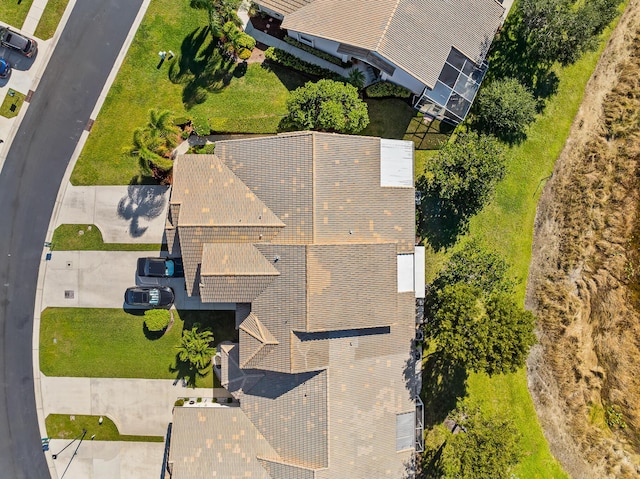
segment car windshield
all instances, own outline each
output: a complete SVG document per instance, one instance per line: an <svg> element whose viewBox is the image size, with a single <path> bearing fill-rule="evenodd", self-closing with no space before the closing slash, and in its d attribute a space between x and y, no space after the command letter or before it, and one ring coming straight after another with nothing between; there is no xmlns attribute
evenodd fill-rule
<svg viewBox="0 0 640 479"><path fill-rule="evenodd" d="M165 275L170 277L174 275L175 268L174 261L172 260L166 260L165 265Z"/></svg>

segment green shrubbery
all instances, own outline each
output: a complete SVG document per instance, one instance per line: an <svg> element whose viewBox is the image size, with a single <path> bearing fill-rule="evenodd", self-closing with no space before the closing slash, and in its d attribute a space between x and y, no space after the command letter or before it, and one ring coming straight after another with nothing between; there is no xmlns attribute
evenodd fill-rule
<svg viewBox="0 0 640 479"><path fill-rule="evenodd" d="M265 57L266 59L280 64L286 67L290 68L312 75L337 81L346 82L346 79L337 73L308 62L304 61L285 51L270 46L265 52Z"/></svg>
<svg viewBox="0 0 640 479"><path fill-rule="evenodd" d="M342 67L347 68L352 65L349 63L345 63L340 59L330 54L323 51L307 45L302 43L295 39L289 36L285 36L284 41L290 44L295 47L305 51L317 57L325 60Z"/></svg>
<svg viewBox="0 0 640 479"><path fill-rule="evenodd" d="M149 331L156 332L162 331L168 327L170 320L170 311L162 309L158 309L156 310L148 310L144 312L145 324Z"/></svg>
<svg viewBox="0 0 640 479"><path fill-rule="evenodd" d="M386 81L380 81L368 86L365 90L367 96L371 98L394 97L406 99L412 95L411 91L399 85Z"/></svg>

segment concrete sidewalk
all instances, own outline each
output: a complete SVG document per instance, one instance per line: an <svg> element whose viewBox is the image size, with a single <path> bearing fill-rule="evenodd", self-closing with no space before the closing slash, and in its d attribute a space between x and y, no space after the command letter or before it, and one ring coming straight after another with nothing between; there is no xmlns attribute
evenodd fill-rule
<svg viewBox="0 0 640 479"><path fill-rule="evenodd" d="M0 80L0 103L4 101L10 90L14 90L26 95L35 94L43 73L48 63L70 14L77 0L69 0L53 38L45 40L36 37L38 45L38 51L34 58L27 58L12 50L0 46L0 56L8 60L13 66L12 72L8 79ZM9 148L29 105L29 101L25 101L16 117L10 118L0 116L0 139L4 140L0 145L0 170L1 170ZM0 21L1 26L9 27L13 30L26 35L32 38L49 0L34 0L23 24L19 25L10 25Z"/></svg>
<svg viewBox="0 0 640 479"><path fill-rule="evenodd" d="M69 184L66 188L59 213L55 220L55 228L61 224L95 224L100 229L105 243L162 243L169 198L169 187L161 186L147 186L141 185L115 186L76 187Z"/></svg>

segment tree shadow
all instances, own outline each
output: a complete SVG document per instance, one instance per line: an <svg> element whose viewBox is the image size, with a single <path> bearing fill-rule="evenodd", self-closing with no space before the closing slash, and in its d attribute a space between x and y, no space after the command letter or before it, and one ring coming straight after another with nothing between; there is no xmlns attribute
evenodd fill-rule
<svg viewBox="0 0 640 479"><path fill-rule="evenodd" d="M430 428L443 422L451 411L455 409L459 398L466 396L466 383L468 376L466 369L449 361L442 352L434 352L429 354L423 367L422 376L422 392L421 396L424 403L425 423L425 428Z"/></svg>
<svg viewBox="0 0 640 479"><path fill-rule="evenodd" d="M312 82L318 81L321 77L314 76L285 67L269 60L265 60L261 65L262 68L275 74L287 90L291 91L311 81Z"/></svg>
<svg viewBox="0 0 640 479"><path fill-rule="evenodd" d="M130 221L129 228L129 233L132 237L137 238L142 236L149 228L140 226L140 219L150 220L157 217L164 211L165 203L165 199L168 189L163 187L129 185L127 189L127 195L120 199L117 208L117 213L120 218Z"/></svg>
<svg viewBox="0 0 640 479"><path fill-rule="evenodd" d="M145 322L143 321L142 325L143 331L144 336L149 340L154 341L159 339L163 337L166 331L166 328L160 331L153 331L149 330Z"/></svg>
<svg viewBox="0 0 640 479"><path fill-rule="evenodd" d="M196 29L186 36L181 44L180 53L170 61L168 73L169 79L173 84L184 84L182 100L187 110L198 104L205 103L209 93L219 92L228 86L233 78L243 76L246 72L246 65L242 66L237 64L234 58L221 48L217 40L212 38L209 26ZM238 74L234 71L239 68Z"/></svg>
<svg viewBox="0 0 640 479"><path fill-rule="evenodd" d="M428 194L422 197L420 206L417 210L417 233L420 238L424 238L435 251L448 248L454 245L461 234L465 233L468 227L469 216L457 213L449 203L434 195Z"/></svg>
<svg viewBox="0 0 640 479"><path fill-rule="evenodd" d="M435 448L425 450L425 451L420 459L419 474L417 477L421 479L439 479L443 476L444 472L441 459L446 443L446 441L439 446Z"/></svg>
<svg viewBox="0 0 640 479"><path fill-rule="evenodd" d="M181 361L177 353L175 359L175 364L169 366L169 373L176 374L176 378L174 385L180 380L186 387L195 388L197 378L202 378L206 376L210 373L213 374L211 370L211 365L204 369L200 370L196 369L189 361Z"/></svg>

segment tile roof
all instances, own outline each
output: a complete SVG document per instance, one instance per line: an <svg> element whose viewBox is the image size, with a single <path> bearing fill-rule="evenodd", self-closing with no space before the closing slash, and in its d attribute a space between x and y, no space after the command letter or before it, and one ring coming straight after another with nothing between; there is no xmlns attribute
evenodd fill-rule
<svg viewBox="0 0 640 479"><path fill-rule="evenodd" d="M495 0L378 0L374 2L363 0L344 1L340 0L314 0L306 5L291 4L282 24L283 28L300 32L376 52L430 87L434 86L451 48L455 47L476 63L481 63L503 18L504 7Z"/></svg>
<svg viewBox="0 0 640 479"><path fill-rule="evenodd" d="M211 479L215 470L215 477L227 479L272 479L257 458L264 457L278 460L277 454L240 408L219 406L219 407L175 407L169 461L173 479Z"/></svg>
<svg viewBox="0 0 640 479"><path fill-rule="evenodd" d="M285 15L299 9L299 8L312 2L314 0L260 0L258 3L278 13Z"/></svg>
<svg viewBox="0 0 640 479"><path fill-rule="evenodd" d="M375 138L304 132L266 138L217 142L215 155L191 163L179 158L173 174L179 189L172 203L181 204L169 226L178 229L175 241L182 248L187 280L194 294L245 294L235 312L240 344L221 344L221 382L240 402L242 411L273 449L273 453L254 456L272 479L400 477L409 454L395 452L396 414L413 411L412 394L404 379L414 331L415 301L413 292L397 293L397 254L413 252L414 232L414 191L413 187L381 187L381 142ZM216 187L229 183L231 177L240 202L249 197L275 215L268 225L246 226L182 225L185 210L198 211L198 204L188 205L193 201L216 205ZM207 161L226 179L209 181ZM268 278L268 283L249 282L258 278ZM231 211L219 217L233 217Z"/></svg>

